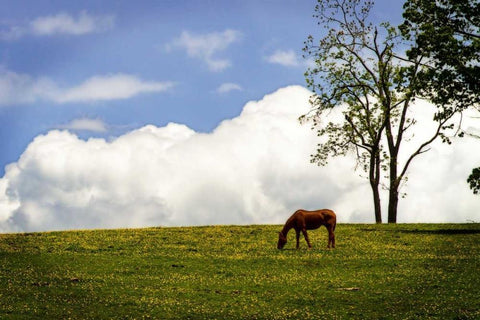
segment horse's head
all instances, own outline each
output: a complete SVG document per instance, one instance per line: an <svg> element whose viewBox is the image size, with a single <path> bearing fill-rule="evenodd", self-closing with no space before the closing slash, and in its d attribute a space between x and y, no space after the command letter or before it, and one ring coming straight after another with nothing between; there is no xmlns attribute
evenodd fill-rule
<svg viewBox="0 0 480 320"><path fill-rule="evenodd" d="M284 236L282 232L279 232L279 237L278 241L277 246L278 249L282 249L287 242L287 238Z"/></svg>

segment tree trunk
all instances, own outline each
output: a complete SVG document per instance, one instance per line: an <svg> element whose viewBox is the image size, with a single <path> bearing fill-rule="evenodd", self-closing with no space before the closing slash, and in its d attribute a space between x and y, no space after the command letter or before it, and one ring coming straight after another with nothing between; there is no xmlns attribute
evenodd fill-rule
<svg viewBox="0 0 480 320"><path fill-rule="evenodd" d="M398 146L394 151L396 152L391 152L392 155L390 161L390 179L389 192L388 215L388 223L397 223L397 218L398 196L399 192L398 191L400 183L400 179L398 179L397 162L397 158Z"/></svg>
<svg viewBox="0 0 480 320"><path fill-rule="evenodd" d="M382 222L381 207L380 196L378 188L378 183L375 187L372 183L371 185L373 194L374 205L375 215L375 220L377 224L381 224Z"/></svg>
<svg viewBox="0 0 480 320"><path fill-rule="evenodd" d="M388 214L388 223L396 223L397 221L397 217L398 197L398 185L394 184L394 186L391 186L389 192Z"/></svg>
<svg viewBox="0 0 480 320"><path fill-rule="evenodd" d="M371 153L370 159L369 178L370 184L372 189L374 205L375 216L375 220L377 224L381 224L382 222L381 207L381 203L379 190L380 174L380 157L378 149L374 149Z"/></svg>

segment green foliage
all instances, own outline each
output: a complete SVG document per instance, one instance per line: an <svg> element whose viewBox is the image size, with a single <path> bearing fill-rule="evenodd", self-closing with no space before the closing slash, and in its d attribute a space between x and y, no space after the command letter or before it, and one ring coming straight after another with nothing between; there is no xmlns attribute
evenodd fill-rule
<svg viewBox="0 0 480 320"><path fill-rule="evenodd" d="M294 250L294 234L290 234L284 251L275 249L280 226L220 226L185 228L157 228L129 230L106 230L16 234L0 234L0 319L278 319L478 319L480 315L478 285L480 278L478 268L480 224L452 225L349 225L339 224L336 231L337 249L326 250L327 234L325 229L308 232L314 247L308 251L303 241L299 250Z"/></svg>
<svg viewBox="0 0 480 320"><path fill-rule="evenodd" d="M468 108L480 108L480 4L478 0L473 1L465 0L458 1L448 0L437 1L423 0L408 0L404 5L404 22L400 27L403 35L413 43L407 54L410 59L423 59L425 67L421 70L416 90L418 95L428 99L437 105L438 110L435 116L435 120L440 121ZM475 168L467 181L475 194L479 192L479 179ZM450 143L450 138L442 134L441 138L445 142Z"/></svg>
<svg viewBox="0 0 480 320"><path fill-rule="evenodd" d="M470 189L472 189L474 194L476 194L480 193L480 167L478 168L474 168L472 171L471 175L468 177L467 182L469 183L470 187Z"/></svg>
<svg viewBox="0 0 480 320"><path fill-rule="evenodd" d="M426 98L436 104L438 109L436 116L437 121L443 119L453 113L461 111L473 106L477 106L480 101L480 54L480 5L478 1L463 0L459 1L447 0L440 1L420 0L408 0L404 5L404 23L399 27L405 38L411 41L411 47L406 54L411 59L422 59L424 68L420 71L417 91L418 95Z"/></svg>

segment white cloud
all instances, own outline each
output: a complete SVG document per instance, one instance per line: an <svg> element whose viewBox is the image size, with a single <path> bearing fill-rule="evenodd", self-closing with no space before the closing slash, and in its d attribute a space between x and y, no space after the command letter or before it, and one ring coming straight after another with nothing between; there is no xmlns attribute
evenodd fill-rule
<svg viewBox="0 0 480 320"><path fill-rule="evenodd" d="M58 126L59 129L64 129L78 131L104 132L107 131L107 126L102 120L98 119L82 118L78 118L80 119L75 119L71 121L67 124Z"/></svg>
<svg viewBox="0 0 480 320"><path fill-rule="evenodd" d="M296 208L331 208L337 211L339 222L374 222L373 210L368 182L353 172L354 162L350 157L333 159L328 167L318 167L309 163L309 157L318 142L315 132L297 122L298 116L308 110L310 92L301 87L291 86L267 95L261 100L247 103L239 117L222 122L211 134L197 133L185 126L173 123L160 128L151 125L132 131L112 141L101 139L82 140L70 132L54 130L45 135L38 136L25 150L18 161L8 166L4 177L0 179L0 231L51 230L58 229L223 224L283 223ZM437 144L414 164L406 190L410 195L400 203L399 222L464 222L470 220L479 221L478 198L471 193L465 181L468 172L478 161L470 152L479 144L478 140L466 138L451 146Z"/></svg>
<svg viewBox="0 0 480 320"><path fill-rule="evenodd" d="M113 28L115 20L114 15L92 15L84 11L76 18L66 13L61 13L50 16L39 17L33 20L30 24L31 32L36 35L45 36L45 35L64 34L81 35L96 32L101 32Z"/></svg>
<svg viewBox="0 0 480 320"><path fill-rule="evenodd" d="M281 65L285 67L293 67L314 68L315 66L315 61L311 58L305 59L301 56L297 54L294 50L277 50L270 55L265 57L266 61L272 64L277 64Z"/></svg>
<svg viewBox="0 0 480 320"><path fill-rule="evenodd" d="M289 67L296 67L300 65L300 60L297 55L293 50L278 50L269 56L265 59L270 63L274 64L278 64Z"/></svg>
<svg viewBox="0 0 480 320"><path fill-rule="evenodd" d="M217 93L222 94L228 93L232 91L242 91L243 89L241 86L235 83L224 83L220 85L216 90Z"/></svg>
<svg viewBox="0 0 480 320"><path fill-rule="evenodd" d="M13 105L31 103L41 100L50 101L58 103L87 102L91 102L109 100L126 99L143 93L162 92L169 90L175 85L171 82L144 81L135 76L126 74L121 74L94 76L86 80L79 85L68 88L62 88L49 78L34 78L26 74L20 74L10 71L4 69L0 69L0 106Z"/></svg>
<svg viewBox="0 0 480 320"><path fill-rule="evenodd" d="M31 103L43 97L47 98L51 96L53 91L57 90L56 85L50 80L46 78L42 78L34 79L30 76L26 74L19 74L0 67L0 106L5 105Z"/></svg>
<svg viewBox="0 0 480 320"><path fill-rule="evenodd" d="M78 86L63 90L54 96L54 100L60 103L75 102L82 102L108 100L122 99L126 99L142 93L157 92L167 91L175 85L171 82L150 82L138 79L137 77L131 75L119 74L115 75L101 76L95 76L88 79Z"/></svg>
<svg viewBox="0 0 480 320"><path fill-rule="evenodd" d="M234 30L228 29L222 32L216 32L204 34L194 34L187 31L183 31L180 36L167 45L167 49L170 50L174 48L178 48L185 49L189 57L200 59L205 62L210 70L216 72L222 71L232 65L231 61L228 59L215 57L218 53L227 49L232 44L239 41L242 36L241 32Z"/></svg>
<svg viewBox="0 0 480 320"><path fill-rule="evenodd" d="M59 13L55 15L37 17L25 25L11 25L5 30L0 30L0 39L7 40L16 40L26 35L43 36L48 36L61 34L68 35L82 35L92 33L103 32L114 27L115 21L115 15L93 15L83 10L77 17L75 17L67 13Z"/></svg>

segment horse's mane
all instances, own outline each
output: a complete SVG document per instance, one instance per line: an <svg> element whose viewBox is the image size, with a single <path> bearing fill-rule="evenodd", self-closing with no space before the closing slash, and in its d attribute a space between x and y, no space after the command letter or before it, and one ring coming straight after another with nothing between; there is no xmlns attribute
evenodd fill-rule
<svg viewBox="0 0 480 320"><path fill-rule="evenodd" d="M294 212L287 220L284 226L284 228L291 225L292 221L295 220L295 217L299 211L300 211L302 210L298 210ZM293 227L292 225L291 227Z"/></svg>

